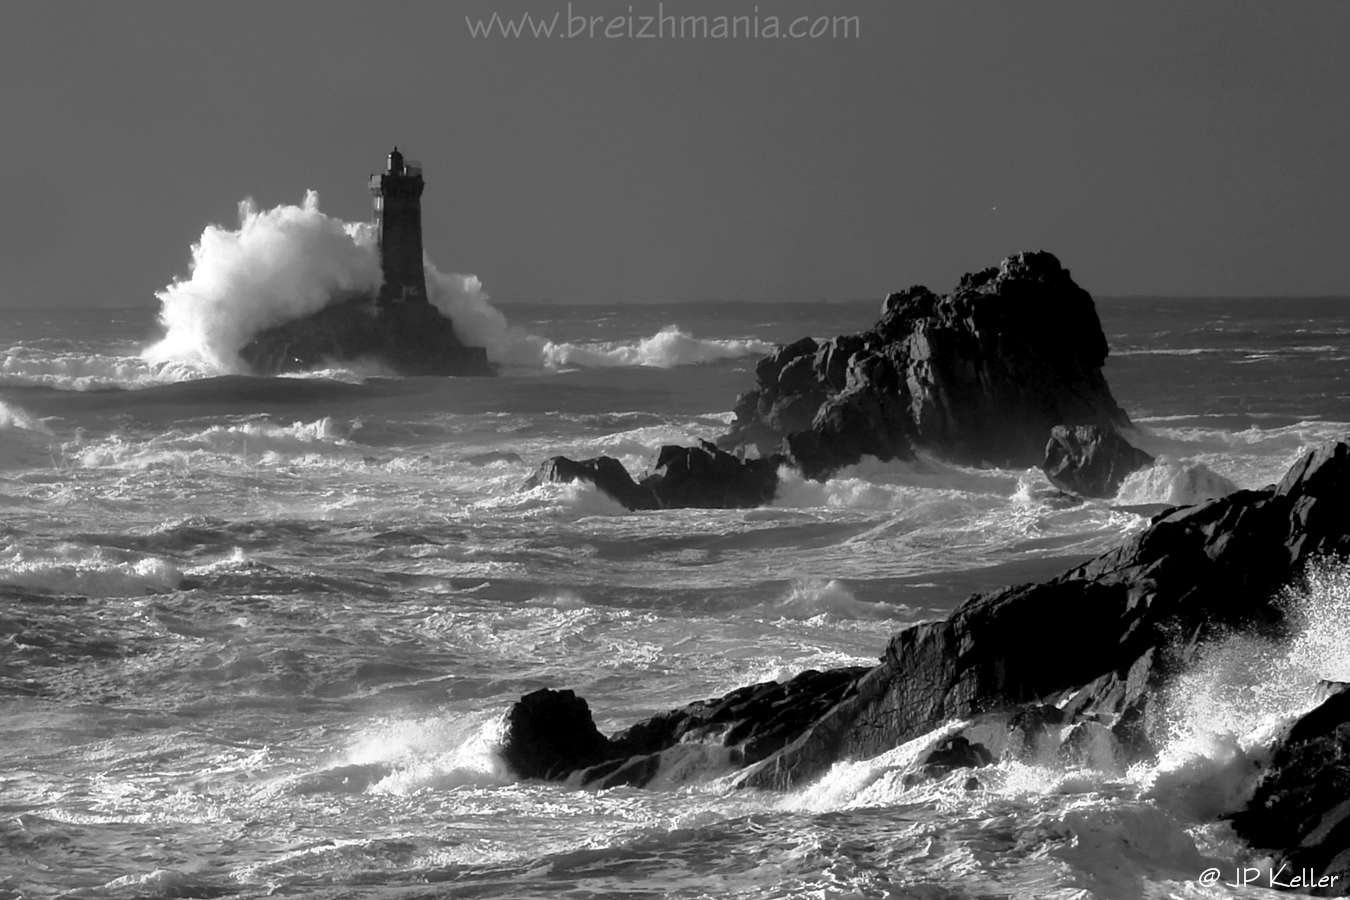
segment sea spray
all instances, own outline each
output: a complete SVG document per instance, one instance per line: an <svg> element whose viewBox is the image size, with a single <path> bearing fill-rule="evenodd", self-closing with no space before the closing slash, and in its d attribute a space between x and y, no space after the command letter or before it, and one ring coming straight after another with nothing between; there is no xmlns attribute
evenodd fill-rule
<svg viewBox="0 0 1350 900"><path fill-rule="evenodd" d="M309 190L300 205L282 205L261 211L250 199L239 204L239 224L235 229L209 224L193 247L190 277L176 281L157 294L162 306L159 319L166 336L144 353L151 362L175 360L196 363L214 374L239 371L238 349L259 331L316 312L342 293L375 291L380 283L380 265L372 226L343 222L320 211L318 193Z"/></svg>
<svg viewBox="0 0 1350 900"><path fill-rule="evenodd" d="M1201 462L1163 458L1156 460L1154 464L1130 474L1121 485L1115 498L1117 503L1124 505L1138 505L1154 503L1177 505L1189 505L1224 496L1237 490L1239 486L1228 478L1217 473Z"/></svg>

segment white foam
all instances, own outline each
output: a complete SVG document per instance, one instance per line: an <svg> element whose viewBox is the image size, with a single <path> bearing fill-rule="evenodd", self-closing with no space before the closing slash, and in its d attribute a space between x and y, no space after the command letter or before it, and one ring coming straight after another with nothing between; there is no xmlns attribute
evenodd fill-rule
<svg viewBox="0 0 1350 900"><path fill-rule="evenodd" d="M343 433L345 429L329 416L314 420L280 424L264 418L227 425L217 425L193 432L168 432L146 440L128 438L116 433L108 437L91 441L78 437L61 445L60 452L63 463L86 468L111 467L141 468L166 464L185 464L203 455L245 463L305 459L317 457L359 455L362 448L350 444Z"/></svg>
<svg viewBox="0 0 1350 900"><path fill-rule="evenodd" d="M1224 496L1237 490L1239 486L1231 480L1215 472L1203 463L1159 457L1152 465L1130 474L1121 485L1116 496L1116 502L1125 505L1164 503L1174 505L1189 505Z"/></svg>
<svg viewBox="0 0 1350 900"><path fill-rule="evenodd" d="M751 338L729 339L700 339L672 324L664 327L652 336L632 342L617 341L582 344L548 342L542 350L543 362L550 367L606 367L639 366L665 368L767 354L774 349L774 344Z"/></svg>
<svg viewBox="0 0 1350 900"><path fill-rule="evenodd" d="M21 407L0 401L0 430L28 431L46 434L50 433L46 426Z"/></svg>
<svg viewBox="0 0 1350 900"><path fill-rule="evenodd" d="M193 248L189 278L175 281L157 294L162 304L159 319L165 330L164 338L144 352L151 364L179 361L216 374L242 370L236 353L256 332L317 311L344 292L376 290L382 277L372 226L342 222L321 212L317 193L309 190L300 205L283 205L261 211L250 199L240 203L238 228L209 225Z"/></svg>
<svg viewBox="0 0 1350 900"><path fill-rule="evenodd" d="M13 546L0 552L0 583L49 593L103 598L140 596L177 590L182 581L182 574L172 563L159 557L138 555L101 548L92 549L72 544L65 544L43 551L24 550Z"/></svg>
<svg viewBox="0 0 1350 900"><path fill-rule="evenodd" d="M368 787L371 792L404 795L425 787L442 788L464 785L493 785L510 781L509 774L497 754L503 730L503 720L499 713L485 712L461 717L396 720L381 723L359 735L339 765L344 766L382 764L389 766L389 773Z"/></svg>
<svg viewBox="0 0 1350 900"><path fill-rule="evenodd" d="M153 362L139 356L121 356L108 353L57 351L38 346L19 345L0 352L0 381L8 384L50 387L55 389L84 391L115 387L137 388L207 377L212 371L186 361L170 359Z"/></svg>

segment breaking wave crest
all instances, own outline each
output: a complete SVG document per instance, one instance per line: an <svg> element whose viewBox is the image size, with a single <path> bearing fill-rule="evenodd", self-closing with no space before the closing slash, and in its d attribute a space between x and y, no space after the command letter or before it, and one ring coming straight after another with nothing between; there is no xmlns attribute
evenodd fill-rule
<svg viewBox="0 0 1350 900"><path fill-rule="evenodd" d="M916 824L940 814L947 832L990 835L1016 816L1019 846L1031 850L1027 865L1002 861L998 870L1002 890L1026 882L1011 895L1044 896L1046 884L1090 886L1094 897L1176 896L1203 869L1253 857L1221 819L1245 806L1282 728L1317 704L1322 681L1350 681L1350 565L1326 560L1311 567L1304 582L1291 587L1282 599L1291 627L1283 640L1239 635L1216 641L1203 651L1199 663L1173 679L1162 695L1162 726L1154 736L1158 759L1125 767L1109 729L1089 723L1090 738L1069 754L1052 746L1028 759L1008 752L1006 725L1000 721L952 721L872 758L837 763L822 777L779 800L782 810L824 813L895 808ZM999 761L982 769L961 769L933 778L916 776L927 753L956 732L986 746ZM950 846L951 863L971 865L959 840Z"/></svg>
<svg viewBox="0 0 1350 900"><path fill-rule="evenodd" d="M1228 478L1215 472L1203 463L1161 458L1152 465L1129 475L1117 492L1117 502L1127 505L1162 503L1173 505L1189 505L1224 496L1238 489L1238 485Z"/></svg>

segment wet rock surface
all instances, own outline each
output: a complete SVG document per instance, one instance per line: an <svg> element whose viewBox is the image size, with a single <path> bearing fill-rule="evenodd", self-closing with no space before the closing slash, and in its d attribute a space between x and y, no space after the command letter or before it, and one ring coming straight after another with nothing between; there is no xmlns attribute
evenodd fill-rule
<svg viewBox="0 0 1350 900"><path fill-rule="evenodd" d="M1152 738L1160 732L1159 696L1168 678L1196 662L1206 640L1238 632L1279 637L1289 624L1279 594L1314 561L1350 554L1350 445L1337 441L1304 454L1278 484L1160 513L1144 530L1118 548L1045 582L1019 585L973 596L945 620L908 627L892 637L878 666L805 673L784 684L755 685L645 720L591 748L594 757L567 751L552 761L546 716L508 742L505 752L529 761L515 771L603 786L651 783L675 748L706 742L726 749L725 766L743 768L738 785L783 790L815 780L838 761L873 757L959 719L972 723L926 752L906 777L912 782L984 765L1000 757L1119 769L1156 753ZM1277 743L1271 763L1247 809L1233 818L1239 835L1292 865L1334 875L1350 861L1350 694L1343 685L1328 685L1323 703L1293 724ZM510 716L529 719L533 714L519 703ZM979 778L970 775L966 786L978 790Z"/></svg>
<svg viewBox="0 0 1350 900"><path fill-rule="evenodd" d="M1231 819L1236 832L1255 847L1276 852L1276 868L1283 867L1292 874L1309 871L1319 879L1336 879L1313 893L1341 897L1350 892L1350 684L1325 684L1325 699L1286 728L1276 740L1272 759L1247 806Z"/></svg>
<svg viewBox="0 0 1350 900"><path fill-rule="evenodd" d="M737 399L733 428L717 442L725 448L755 447L763 456L782 451L809 477L820 477L869 455L884 460L909 459L920 448L960 463L1020 467L1040 464L1051 427L1067 423L1125 427L1129 420L1112 397L1102 372L1108 349L1092 299L1053 255L1042 251L1009 256L999 266L964 276L953 292L942 297L919 285L886 297L879 321L871 330L818 342L808 337L781 348L756 365L756 386Z"/></svg>
<svg viewBox="0 0 1350 900"><path fill-rule="evenodd" d="M1084 497L1114 498L1128 475L1152 464L1155 458L1133 446L1113 427L1099 425L1073 426L1058 425L1051 429L1041 466L1050 482L1062 490Z"/></svg>
<svg viewBox="0 0 1350 900"><path fill-rule="evenodd" d="M701 442L698 447L666 446L661 448L653 471L637 483L619 461L608 456L576 461L559 455L546 460L524 486L530 488L547 482L564 483L582 481L593 485L629 510L647 510L677 508L752 508L770 503L775 496L781 459L744 459L721 450L711 443Z"/></svg>
<svg viewBox="0 0 1350 900"><path fill-rule="evenodd" d="M400 375L479 376L496 374L483 348L464 345L456 333L452 321L429 303L401 303L380 307L370 298L356 297L331 304L315 313L269 328L254 336L239 351L240 358L255 374L268 375L311 370L338 363L351 362L375 363Z"/></svg>

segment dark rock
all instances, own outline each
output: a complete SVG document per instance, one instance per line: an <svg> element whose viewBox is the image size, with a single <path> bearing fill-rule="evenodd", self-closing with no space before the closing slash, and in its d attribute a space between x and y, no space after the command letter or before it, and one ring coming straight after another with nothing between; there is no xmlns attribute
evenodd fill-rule
<svg viewBox="0 0 1350 900"><path fill-rule="evenodd" d="M581 784L605 788L623 785L642 787L656 775L663 755L680 745L705 744L725 749L727 759L737 765L758 762L798 737L815 720L846 695L866 667L850 667L821 672L807 670L785 683L769 682L738 689L720 698L695 702L685 707L649 718L597 743L588 708L570 692L536 692L522 698L511 709L501 753L513 770L524 777L544 777L560 781L577 772ZM572 729L584 736L577 748L564 738L552 744L544 731L555 727ZM556 759L546 756L551 749L560 753Z"/></svg>
<svg viewBox="0 0 1350 900"><path fill-rule="evenodd" d="M1276 852L1275 868L1284 865L1293 873L1306 869L1318 876L1338 876L1335 890L1320 893L1343 896L1350 887L1350 761L1350 685L1340 684L1323 691L1322 703L1290 725L1275 741L1273 756L1246 807L1231 819L1235 831L1254 848Z"/></svg>
<svg viewBox="0 0 1350 900"><path fill-rule="evenodd" d="M1153 464L1153 456L1130 445L1113 427L1098 425L1065 426L1057 425L1051 430L1041 467L1052 484L1063 490L1086 497L1110 498L1115 496L1127 475Z"/></svg>
<svg viewBox="0 0 1350 900"><path fill-rule="evenodd" d="M377 306L372 298L360 296L333 303L313 314L269 328L254 336L239 351L240 358L257 374L274 374L315 369L336 362L373 361L401 375L494 375L484 348L467 346L457 337L452 321L429 303L399 303Z"/></svg>
<svg viewBox="0 0 1350 900"><path fill-rule="evenodd" d="M664 446L659 453L655 470L639 483L635 482L622 464L609 456L577 461L561 456L549 457L523 486L528 489L547 482L569 483L580 480L591 484L630 510L649 510L663 508L752 508L772 502L778 483L778 470L785 460L777 456L766 459L745 459L723 451L707 441L696 447Z"/></svg>
<svg viewBox="0 0 1350 900"><path fill-rule="evenodd" d="M780 349L756 365L757 387L737 403L734 425L717 443L725 449L754 446L762 456L779 451L780 443L809 476L821 477L868 454L884 459L911 459L915 448L929 449L958 462L1023 467L1039 464L1050 428L1065 422L1124 427L1129 420L1111 396L1101 370L1108 351L1092 299L1050 253L1038 252L1009 256L999 267L963 277L955 291L943 298L920 286L887 296L879 320L871 330L818 344L809 338Z"/></svg>
<svg viewBox="0 0 1350 900"><path fill-rule="evenodd" d="M745 775L745 785L786 788L818 776L837 760L871 757L950 720L1029 703L1065 704L1066 715L1093 716L1110 726L1127 761L1148 754L1159 685L1179 667L1191 664L1205 639L1235 630L1275 634L1286 624L1279 591L1314 557L1350 552L1350 532L1343 509L1350 500L1350 446L1337 442L1305 455L1276 486L1168 511L1122 546L1047 582L1011 587L971 598L944 621L913 626L893 636L880 665L858 680L853 691L794 742Z"/></svg>
<svg viewBox="0 0 1350 900"><path fill-rule="evenodd" d="M596 727L587 703L569 690L540 689L520 698L507 713L499 753L502 759L515 775L526 779L554 779L607 758L610 744Z"/></svg>
<svg viewBox="0 0 1350 900"><path fill-rule="evenodd" d="M1337 442L1306 453L1278 484L1164 512L1122 546L1043 583L1015 586L972 597L944 621L914 625L893 636L879 666L804 673L786 684L755 685L642 721L611 739L598 759L588 713L559 715L548 720L584 735L581 751L564 746L555 757L534 752L526 769L556 779L582 768L587 779L619 777L627 784L647 783L678 743L709 742L736 751L731 763L746 766L739 785L785 789L818 777L837 761L875 756L953 719L970 719L986 730L1004 722L1010 755L1041 746L1041 738L1068 727L1067 740L1055 751L1087 764L1126 765L1150 753L1157 722L1155 703L1167 678L1196 662L1206 641L1238 632L1273 638L1289 633L1281 591L1314 560L1350 554L1350 444ZM1278 741L1269 767L1247 808L1232 819L1238 834L1294 868L1350 878L1350 689L1328 684L1321 705L1295 722ZM961 734L924 760L934 769L980 763L993 754Z"/></svg>
<svg viewBox="0 0 1350 900"><path fill-rule="evenodd" d="M1044 704L1030 704L1012 714L1008 724L1008 755L1016 760L1029 761L1037 760L1051 743L1058 744L1058 731L1066 717L1063 711L1057 707Z"/></svg>
<svg viewBox="0 0 1350 900"><path fill-rule="evenodd" d="M760 506L771 502L777 489L779 467L783 461L777 457L762 459L744 459L723 451L708 442L700 442L698 447L662 446L653 474L642 480L642 488L653 493L662 508L743 508Z"/></svg>
<svg viewBox="0 0 1350 900"><path fill-rule="evenodd" d="M801 357L808 357L817 351L816 341L810 337L804 337L775 351L764 358L756 365L756 377L759 384L766 387L777 384L782 371L788 364Z"/></svg>
<svg viewBox="0 0 1350 900"><path fill-rule="evenodd" d="M544 461L536 472L522 485L526 490L544 483L569 483L580 481L591 484L629 510L645 510L658 508L659 502L650 489L636 484L623 465L618 460L605 456L579 461L575 461L563 456L555 456Z"/></svg>
<svg viewBox="0 0 1350 900"><path fill-rule="evenodd" d="M923 777L934 779L943 777L955 769L976 768L992 765L995 759L988 749L981 744L972 742L963 735L958 734L950 737L925 755L919 764L919 771Z"/></svg>

